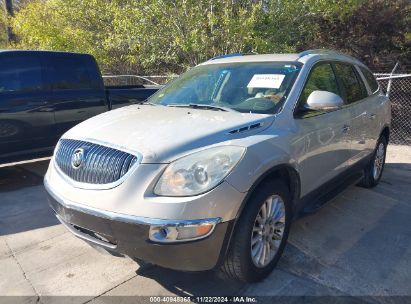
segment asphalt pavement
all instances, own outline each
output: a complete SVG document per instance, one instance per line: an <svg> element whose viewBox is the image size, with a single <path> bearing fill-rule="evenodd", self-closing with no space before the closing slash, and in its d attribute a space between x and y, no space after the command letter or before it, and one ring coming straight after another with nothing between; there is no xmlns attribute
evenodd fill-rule
<svg viewBox="0 0 411 304"><path fill-rule="evenodd" d="M35 303L59 302L66 300L71 303L104 303L126 301L115 296L274 296L276 300L298 301L295 296L313 297L326 303L343 299L353 302L385 303L411 301L411 147L390 145L385 169L381 182L376 188L370 190L354 186L348 188L313 215L306 216L294 222L286 250L275 271L264 281L254 284L246 284L230 281L218 272L196 273L186 273L173 271L154 266L140 267L130 259L101 254L82 241L71 235L56 219L47 204L42 179L48 165L47 161L0 169L0 297L0 301L8 301ZM127 298L146 302L157 300L152 298ZM266 297L267 303L274 298Z"/></svg>

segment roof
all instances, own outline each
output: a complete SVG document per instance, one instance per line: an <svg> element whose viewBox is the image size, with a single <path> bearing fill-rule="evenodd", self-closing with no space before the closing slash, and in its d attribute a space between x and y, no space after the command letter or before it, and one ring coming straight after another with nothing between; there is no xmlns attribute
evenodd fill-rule
<svg viewBox="0 0 411 304"><path fill-rule="evenodd" d="M360 61L350 56L336 51L324 49L319 49L315 50L308 50L300 53L278 54L243 55L239 54L226 55L215 57L201 64L215 64L230 63L253 62L299 62L304 63L308 60L314 57L318 59L341 60L363 65Z"/></svg>
<svg viewBox="0 0 411 304"><path fill-rule="evenodd" d="M72 52L59 51L41 50L28 50L10 49L0 49L0 53L46 53L44 54L50 53L69 54L81 55L85 55L87 54Z"/></svg>
<svg viewBox="0 0 411 304"><path fill-rule="evenodd" d="M226 63L247 62L277 62L275 61L281 62L288 61L293 62L297 61L299 57L298 54L260 54L258 55L243 55L227 56L216 57L203 63L204 64L215 64Z"/></svg>

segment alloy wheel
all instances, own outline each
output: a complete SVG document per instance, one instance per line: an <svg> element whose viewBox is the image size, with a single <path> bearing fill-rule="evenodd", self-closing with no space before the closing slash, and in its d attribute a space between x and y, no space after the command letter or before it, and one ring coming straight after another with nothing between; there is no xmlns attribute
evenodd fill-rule
<svg viewBox="0 0 411 304"><path fill-rule="evenodd" d="M254 222L251 238L251 254L254 265L260 268L267 266L274 258L279 248L284 235L285 223L285 205L283 199L278 195L272 195L265 200L260 209Z"/></svg>
<svg viewBox="0 0 411 304"><path fill-rule="evenodd" d="M374 163L373 172L373 176L374 180L377 180L380 176L381 175L384 163L385 151L385 147L384 143L380 142L377 149L375 156Z"/></svg>

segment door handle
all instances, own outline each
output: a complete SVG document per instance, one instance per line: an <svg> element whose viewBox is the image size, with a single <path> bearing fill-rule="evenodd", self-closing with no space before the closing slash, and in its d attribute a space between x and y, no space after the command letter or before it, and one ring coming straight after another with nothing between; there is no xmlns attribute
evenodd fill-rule
<svg viewBox="0 0 411 304"><path fill-rule="evenodd" d="M369 119L373 120L376 119L376 114L370 114L369 117Z"/></svg>
<svg viewBox="0 0 411 304"><path fill-rule="evenodd" d="M342 129L343 134L344 133L346 133L350 130L350 126L348 125L344 125Z"/></svg>

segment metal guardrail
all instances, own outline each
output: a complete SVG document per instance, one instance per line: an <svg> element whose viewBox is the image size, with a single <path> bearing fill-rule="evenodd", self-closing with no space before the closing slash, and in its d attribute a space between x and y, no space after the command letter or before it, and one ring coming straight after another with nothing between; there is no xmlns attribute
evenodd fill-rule
<svg viewBox="0 0 411 304"><path fill-rule="evenodd" d="M129 75L104 75L103 78L104 83L106 86L127 85L163 85L175 78L179 75L152 75L148 76L134 75Z"/></svg>
<svg viewBox="0 0 411 304"><path fill-rule="evenodd" d="M380 80L387 80L391 79L404 78L411 77L411 74L401 74L397 75L385 74L374 74L377 75L390 75L388 76L380 76L382 77L378 76L377 78L378 82Z"/></svg>
<svg viewBox="0 0 411 304"><path fill-rule="evenodd" d="M132 75L105 75L107 76L102 76L103 78L103 80L108 79L115 79L130 78L145 81L151 84L155 85L159 85L159 84L151 80L144 76Z"/></svg>

